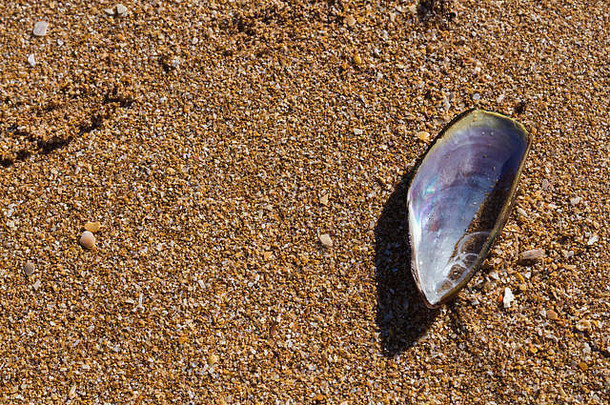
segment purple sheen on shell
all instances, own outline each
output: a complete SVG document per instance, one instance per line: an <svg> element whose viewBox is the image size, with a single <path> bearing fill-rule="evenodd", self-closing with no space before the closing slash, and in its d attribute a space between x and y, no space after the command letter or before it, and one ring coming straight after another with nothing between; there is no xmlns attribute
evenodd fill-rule
<svg viewBox="0 0 610 405"><path fill-rule="evenodd" d="M508 218L517 187L518 180L530 145L530 136L521 124L501 114L480 110L472 110L458 116L441 132L416 169L408 190L407 200L412 257L412 272L418 288L430 308L438 307L452 298L473 276L485 258L495 238Z"/></svg>

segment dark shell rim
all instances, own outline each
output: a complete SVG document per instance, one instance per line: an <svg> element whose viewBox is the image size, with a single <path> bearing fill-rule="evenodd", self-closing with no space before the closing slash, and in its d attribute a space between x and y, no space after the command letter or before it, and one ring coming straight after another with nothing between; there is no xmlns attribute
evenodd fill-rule
<svg viewBox="0 0 610 405"><path fill-rule="evenodd" d="M407 187L407 197L413 181L421 165L430 152L434 147L456 123L471 114L479 113L506 120L512 123L522 135L526 142L526 147L513 182L510 188L507 199L503 206L487 239L477 259L473 265L472 270L462 281L453 288L451 292L441 298L437 303L433 304L429 302L425 294L420 287L420 281L416 269L413 252L414 247L412 241L410 224L408 231L409 243L411 251L411 274L415 281L416 287L426 306L431 309L435 309L440 307L455 298L455 297L480 269L480 267L487 256L497 237L505 225L509 217L513 207L521 175L531 146L532 140L531 136L523 124L508 116L498 112L476 108L472 108L459 114L446 124L426 150L418 160L412 169ZM408 222L409 210L409 201L406 197L406 213Z"/></svg>

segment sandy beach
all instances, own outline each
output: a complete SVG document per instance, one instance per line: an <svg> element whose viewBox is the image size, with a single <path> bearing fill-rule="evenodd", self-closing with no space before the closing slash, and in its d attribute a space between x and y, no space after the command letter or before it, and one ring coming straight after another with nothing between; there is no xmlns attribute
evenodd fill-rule
<svg viewBox="0 0 610 405"><path fill-rule="evenodd" d="M95 2L77 1L2 2L0 9L0 404L610 404L610 182L610 14L607 1L552 0L290 1L279 0ZM405 206L407 179L432 140L453 117L473 107L504 113L522 123L534 138L512 214L480 271L449 305L429 311L417 293L411 273ZM502 302L507 287L515 296L508 309ZM531 249L542 255L526 262L521 256Z"/></svg>

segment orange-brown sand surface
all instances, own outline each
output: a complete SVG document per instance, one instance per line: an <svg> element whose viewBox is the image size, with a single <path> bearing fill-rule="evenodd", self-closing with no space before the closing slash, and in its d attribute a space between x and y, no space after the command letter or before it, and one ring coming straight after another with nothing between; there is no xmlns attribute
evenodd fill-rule
<svg viewBox="0 0 610 405"><path fill-rule="evenodd" d="M610 404L610 264L609 241L610 69L610 14L607 1L527 0L316 1L246 0L101 2L77 1L0 1L0 404ZM457 114L474 107L502 112L524 124L534 138L513 212L481 270L453 302L437 310L426 310L412 280L405 214L406 183L415 164L436 134ZM521 255L535 248L544 251L544 256L524 262ZM508 309L502 304L507 287L515 297Z"/></svg>

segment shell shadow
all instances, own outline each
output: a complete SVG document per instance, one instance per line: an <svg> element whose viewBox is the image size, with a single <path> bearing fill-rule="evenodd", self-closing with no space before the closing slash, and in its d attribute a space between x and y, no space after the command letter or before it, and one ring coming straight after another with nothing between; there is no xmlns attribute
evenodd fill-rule
<svg viewBox="0 0 610 405"><path fill-rule="evenodd" d="M375 258L377 293L377 309L376 322L379 329L383 355L387 357L393 357L412 347L428 329L440 311L427 308L420 296L411 273L411 256L406 208L407 191L410 180L417 166L404 175L388 199L377 222L375 230Z"/></svg>

